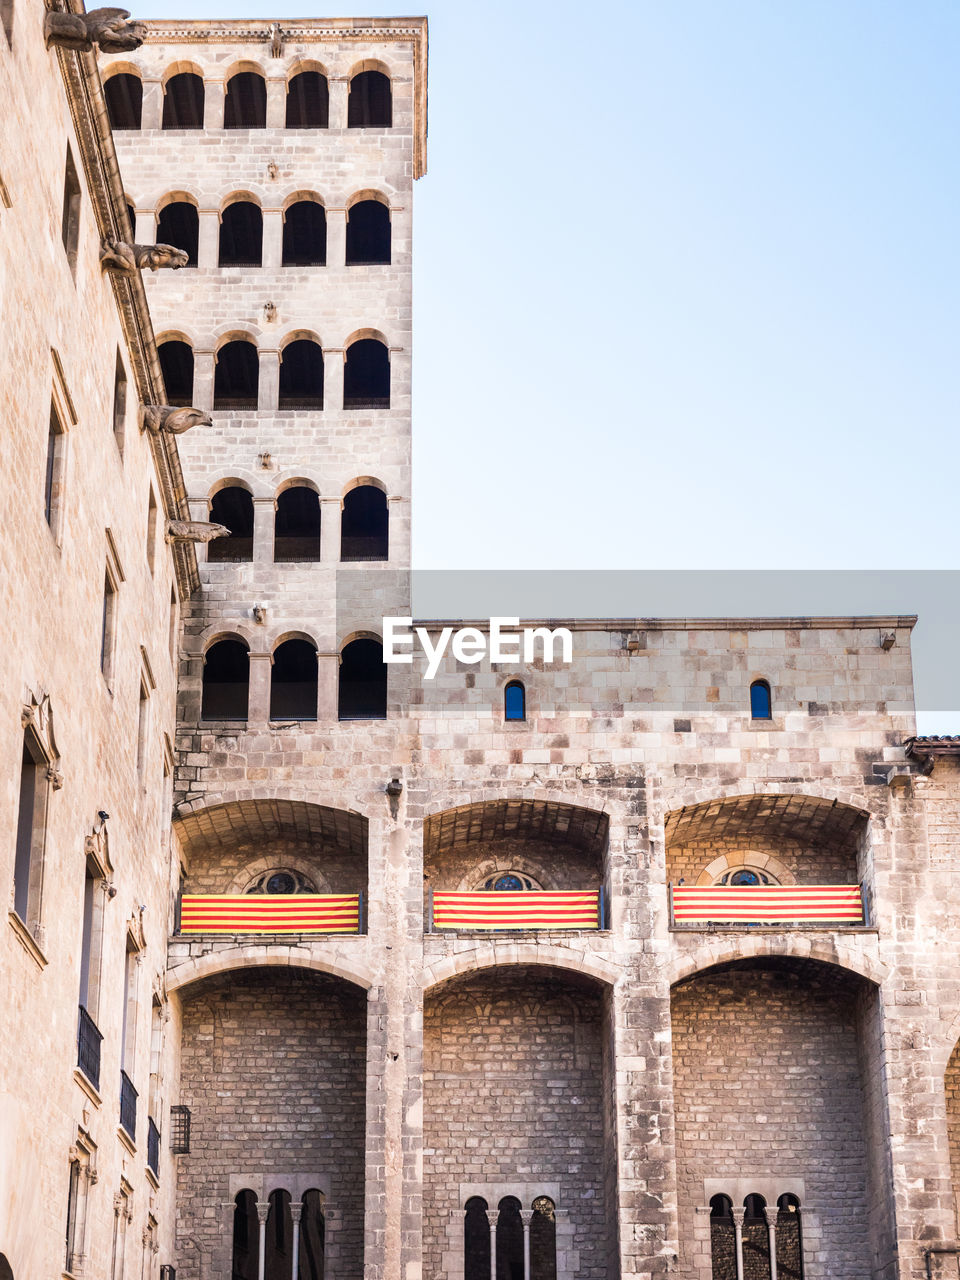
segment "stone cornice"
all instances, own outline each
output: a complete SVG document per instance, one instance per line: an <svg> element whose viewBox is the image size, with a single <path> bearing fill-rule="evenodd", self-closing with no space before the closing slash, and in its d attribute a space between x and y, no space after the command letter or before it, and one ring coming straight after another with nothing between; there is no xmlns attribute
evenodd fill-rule
<svg viewBox="0 0 960 1280"><path fill-rule="evenodd" d="M91 203L101 238L132 239L132 228L128 228L123 185L95 53L81 53L58 48L57 54ZM139 272L128 278L112 272L110 278L140 403L162 403L164 398L162 373L144 286ZM175 440L166 436L150 437L163 505L169 519L189 518L185 487ZM195 552L191 545L174 549L175 568L180 597L185 598L199 588L199 576ZM83 0L48 0L47 8L52 11L84 13Z"/></svg>
<svg viewBox="0 0 960 1280"><path fill-rule="evenodd" d="M642 631L653 632L701 630L708 631L832 630L902 628L912 630L917 620L917 615L894 615L890 616L850 616L732 617L626 618L577 618L521 619L520 625L526 627L565 627L572 631ZM475 627L482 632L489 630L489 619L463 619L459 618L429 619L414 618L413 625L434 629L452 625L459 627Z"/></svg>

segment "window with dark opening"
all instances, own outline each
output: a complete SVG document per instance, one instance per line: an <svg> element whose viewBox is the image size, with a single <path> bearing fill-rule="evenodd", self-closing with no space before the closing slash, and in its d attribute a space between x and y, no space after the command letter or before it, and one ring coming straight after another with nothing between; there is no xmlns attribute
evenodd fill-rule
<svg viewBox="0 0 960 1280"><path fill-rule="evenodd" d="M322 1193L316 1189L310 1189L303 1194L301 1218L298 1280L324 1280L324 1259L325 1227Z"/></svg>
<svg viewBox="0 0 960 1280"><path fill-rule="evenodd" d="M506 685L504 693L504 718L508 721L525 721L525 692L524 685L519 681L511 681Z"/></svg>
<svg viewBox="0 0 960 1280"><path fill-rule="evenodd" d="M764 1198L759 1195L748 1195L744 1201L744 1216L741 1235L744 1271L748 1276L770 1277L769 1240Z"/></svg>
<svg viewBox="0 0 960 1280"><path fill-rule="evenodd" d="M520 1215L521 1205L520 1200L508 1195L499 1202L496 1230L496 1273L499 1280L524 1280L524 1234L522 1220Z"/></svg>
<svg viewBox="0 0 960 1280"><path fill-rule="evenodd" d="M251 342L236 340L224 345L217 354L214 387L214 409L247 408L256 408L258 401L259 375L259 358L257 349Z"/></svg>
<svg viewBox="0 0 960 1280"><path fill-rule="evenodd" d="M8 46L12 47L13 43L14 13L14 0L0 0L0 20Z"/></svg>
<svg viewBox="0 0 960 1280"><path fill-rule="evenodd" d="M321 347L317 343L307 339L301 339L287 343L280 356L278 408L283 409L323 409L323 355Z"/></svg>
<svg viewBox="0 0 960 1280"><path fill-rule="evenodd" d="M739 1271L736 1247L736 1240L731 1199L724 1195L715 1195L710 1202L710 1217L712 1280L727 1280L738 1275Z"/></svg>
<svg viewBox="0 0 960 1280"><path fill-rule="evenodd" d="M233 1243L232 1280L258 1280L259 1221L257 1211L257 1198L253 1190L241 1190L236 1196L233 1226Z"/></svg>
<svg viewBox="0 0 960 1280"><path fill-rule="evenodd" d="M354 204L349 208L346 232L346 265L377 264L389 264L391 260L391 232L390 211L386 205L376 200L364 200Z"/></svg>
<svg viewBox="0 0 960 1280"><path fill-rule="evenodd" d="M372 70L360 72L352 78L349 88L348 111L348 128L387 127L392 126L392 102L391 83L388 77L381 72Z"/></svg>
<svg viewBox="0 0 960 1280"><path fill-rule="evenodd" d="M266 124L266 83L263 76L255 72L248 71L235 74L227 84L224 107L224 128L263 128Z"/></svg>
<svg viewBox="0 0 960 1280"><path fill-rule="evenodd" d="M118 73L104 83L104 92L110 124L113 130L139 130L141 126L143 87L139 76L127 73Z"/></svg>
<svg viewBox="0 0 960 1280"><path fill-rule="evenodd" d="M778 1278L783 1276L783 1280L804 1280L800 1201L795 1195L786 1194L779 1197L777 1204L776 1227L776 1245Z"/></svg>
<svg viewBox="0 0 960 1280"><path fill-rule="evenodd" d="M270 716L272 720L288 719L307 720L317 720L318 666L316 648L304 639L292 639L283 643L274 651L271 677Z"/></svg>
<svg viewBox="0 0 960 1280"><path fill-rule="evenodd" d="M480 1197L473 1197L466 1201L464 1221L464 1280L490 1280L491 1273L490 1254L490 1230L487 1216L488 1202Z"/></svg>
<svg viewBox="0 0 960 1280"><path fill-rule="evenodd" d="M249 656L247 648L240 640L226 639L216 643L206 652L203 673L201 715L203 719L246 720L248 712L249 666Z"/></svg>
<svg viewBox="0 0 960 1280"><path fill-rule="evenodd" d="M548 1196L534 1198L532 1205L533 1215L530 1225L530 1280L557 1280L556 1235L556 1221L555 1204Z"/></svg>
<svg viewBox="0 0 960 1280"><path fill-rule="evenodd" d="M71 1160L69 1167L65 1245L66 1251L65 1269L68 1274L73 1274L79 1254L77 1225L78 1221L78 1209L81 1196L81 1164L79 1160Z"/></svg>
<svg viewBox="0 0 960 1280"><path fill-rule="evenodd" d="M221 216L219 239L219 266L262 266L263 217L260 206L248 201L236 201L225 208Z"/></svg>
<svg viewBox="0 0 960 1280"><path fill-rule="evenodd" d="M347 348L344 372L344 393L343 406L345 410L390 408L390 365L387 347L377 339L359 339Z"/></svg>
<svg viewBox="0 0 960 1280"><path fill-rule="evenodd" d="M290 1193L284 1190L273 1190L269 1196L269 1212L265 1240L265 1266L262 1280L290 1280L292 1273L292 1238L293 1234Z"/></svg>
<svg viewBox="0 0 960 1280"><path fill-rule="evenodd" d="M129 223L131 238L135 239L136 231L136 210L133 204L127 201L125 207Z"/></svg>
<svg viewBox="0 0 960 1280"><path fill-rule="evenodd" d="M192 348L188 343L181 340L171 339L159 345L158 352L166 393L166 403L175 406L191 406L193 401L194 357Z"/></svg>
<svg viewBox="0 0 960 1280"><path fill-rule="evenodd" d="M287 88L286 111L286 128L327 128L329 123L329 95L327 78L321 73L316 71L302 71L290 79Z"/></svg>
<svg viewBox="0 0 960 1280"><path fill-rule="evenodd" d="M100 664L102 673L108 681L112 678L116 631L117 586L108 568L105 572L102 606Z"/></svg>
<svg viewBox="0 0 960 1280"><path fill-rule="evenodd" d="M284 213L282 252L282 266L303 266L326 265L326 219L324 206L313 200L303 200L290 205Z"/></svg>
<svg viewBox="0 0 960 1280"><path fill-rule="evenodd" d="M319 497L315 491L304 485L295 485L283 491L277 498L275 519L274 560L278 562L316 562L320 560L320 521L321 517Z"/></svg>
<svg viewBox="0 0 960 1280"><path fill-rule="evenodd" d="M751 719L772 719L771 693L769 683L763 679L751 683L750 690Z"/></svg>
<svg viewBox="0 0 960 1280"><path fill-rule="evenodd" d="M383 661L382 645L377 639L361 638L352 641L344 647L340 655L338 713L340 720L371 719L385 719L387 698L387 668Z"/></svg>
<svg viewBox="0 0 960 1280"><path fill-rule="evenodd" d="M81 947L79 1005L94 1025L92 1030L96 1031L99 1002L100 961L103 937L105 883L99 868L89 859L85 871ZM98 1087L100 1039L87 1028L85 1038L82 1025L78 1048L79 1065L90 1080ZM84 1039L88 1050L87 1061L83 1061Z"/></svg>
<svg viewBox="0 0 960 1280"><path fill-rule="evenodd" d="M148 504L146 538L146 549L148 565L152 574L155 570L157 542L158 542L159 511L155 493L151 484L148 494Z"/></svg>
<svg viewBox="0 0 960 1280"><path fill-rule="evenodd" d="M136 761L137 773L142 777L145 767L149 736L149 727L150 721L149 692L145 683L141 680L138 710L138 728Z"/></svg>
<svg viewBox="0 0 960 1280"><path fill-rule="evenodd" d="M188 255L187 267L194 267L198 266L199 211L190 201L172 201L161 210L158 219L156 237L157 243L172 245L185 251Z"/></svg>
<svg viewBox="0 0 960 1280"><path fill-rule="evenodd" d="M62 219L62 240L71 271L75 272L78 252L79 238L81 191L78 175L69 145L66 155Z"/></svg>
<svg viewBox="0 0 960 1280"><path fill-rule="evenodd" d="M210 510L210 522L226 525L231 531L230 535L214 539L208 543L208 560L212 562L234 562L251 561L253 556L254 511L252 495L246 490L238 486L229 486L219 490L212 499Z"/></svg>
<svg viewBox="0 0 960 1280"><path fill-rule="evenodd" d="M192 72L183 72L171 77L165 85L163 102L162 121L162 129L199 129L203 128L204 104L204 83L201 76Z"/></svg>
<svg viewBox="0 0 960 1280"><path fill-rule="evenodd" d="M124 443L127 397L127 377L121 354L118 348L116 355L115 375L113 405L113 431L116 442L122 453Z"/></svg>
<svg viewBox="0 0 960 1280"><path fill-rule="evenodd" d="M36 737L28 728L24 733L22 743L22 758L17 819L14 877L14 910L22 922L34 933L39 924L48 783L47 778L47 761Z"/></svg>
<svg viewBox="0 0 960 1280"><path fill-rule="evenodd" d="M44 497L44 511L46 520L55 538L59 543L62 527L65 468L66 434L55 406L51 404L48 428L47 450L45 468Z"/></svg>
<svg viewBox="0 0 960 1280"><path fill-rule="evenodd" d="M341 560L352 561L386 560L388 556L388 507L386 495L374 485L360 485L350 491L344 499L341 517Z"/></svg>

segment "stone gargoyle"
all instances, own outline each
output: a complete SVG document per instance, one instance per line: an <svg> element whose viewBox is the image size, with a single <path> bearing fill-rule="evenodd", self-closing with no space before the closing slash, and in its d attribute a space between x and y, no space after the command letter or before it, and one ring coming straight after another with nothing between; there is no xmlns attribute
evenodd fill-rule
<svg viewBox="0 0 960 1280"><path fill-rule="evenodd" d="M91 51L97 45L103 53L122 53L140 48L146 38L147 30L143 23L131 21L129 11L119 8L99 8L83 14L47 12L44 21L44 32L47 48L53 46L83 52Z"/></svg>
<svg viewBox="0 0 960 1280"><path fill-rule="evenodd" d="M179 269L187 265L189 256L187 252L174 246L165 244L148 245L132 244L106 237L102 242L100 257L101 267L106 270L114 271L125 276L130 276L145 268L155 271L161 268Z"/></svg>
<svg viewBox="0 0 960 1280"><path fill-rule="evenodd" d="M216 523L197 521L186 521L170 520L167 524L165 542L170 543L206 543L216 538L230 536L231 530L226 526Z"/></svg>
<svg viewBox="0 0 960 1280"><path fill-rule="evenodd" d="M202 411L193 407L177 407L166 405L146 405L141 405L141 427L154 435L158 435L162 432L178 436L196 426L212 426L212 419Z"/></svg>

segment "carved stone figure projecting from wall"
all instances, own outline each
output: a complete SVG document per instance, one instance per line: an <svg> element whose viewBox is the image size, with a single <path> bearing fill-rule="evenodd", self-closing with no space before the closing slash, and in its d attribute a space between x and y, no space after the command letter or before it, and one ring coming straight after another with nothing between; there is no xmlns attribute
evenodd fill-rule
<svg viewBox="0 0 960 1280"><path fill-rule="evenodd" d="M221 524L198 521L185 521L169 520L167 526L166 539L167 543L206 543L216 538L229 536L231 531L228 527Z"/></svg>
<svg viewBox="0 0 960 1280"><path fill-rule="evenodd" d="M149 245L132 244L106 237L102 242L100 261L103 269L115 271L123 275L133 275L137 270L147 268L154 271L160 268L180 269L188 264L189 256L187 252L174 246L165 244Z"/></svg>
<svg viewBox="0 0 960 1280"><path fill-rule="evenodd" d="M167 405L142 405L141 410L141 426L155 436L162 432L173 435L179 435L196 426L212 426L212 419L202 411L193 407L175 407Z"/></svg>
<svg viewBox="0 0 960 1280"><path fill-rule="evenodd" d="M120 8L101 8L82 14L47 12L44 21L44 31L47 47L54 46L83 52L92 51L96 44L103 53L121 53L139 48L146 38L147 30L143 23L129 21L130 12Z"/></svg>

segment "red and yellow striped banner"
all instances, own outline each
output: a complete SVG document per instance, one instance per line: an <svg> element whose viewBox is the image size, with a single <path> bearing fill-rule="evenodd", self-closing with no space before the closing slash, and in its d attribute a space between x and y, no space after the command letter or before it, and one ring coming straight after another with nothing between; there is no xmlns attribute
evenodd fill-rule
<svg viewBox="0 0 960 1280"><path fill-rule="evenodd" d="M357 933L359 929L359 895L285 895L246 894L242 895L183 895L181 899L180 933L272 934L289 933Z"/></svg>
<svg viewBox="0 0 960 1280"><path fill-rule="evenodd" d="M733 923L798 922L841 922L847 924L862 924L864 920L862 892L859 885L745 886L694 886L680 885L672 888L673 919L676 923L699 922Z"/></svg>
<svg viewBox="0 0 960 1280"><path fill-rule="evenodd" d="M438 929L598 929L599 925L599 891L555 891L520 891L435 892L433 898L433 926Z"/></svg>

